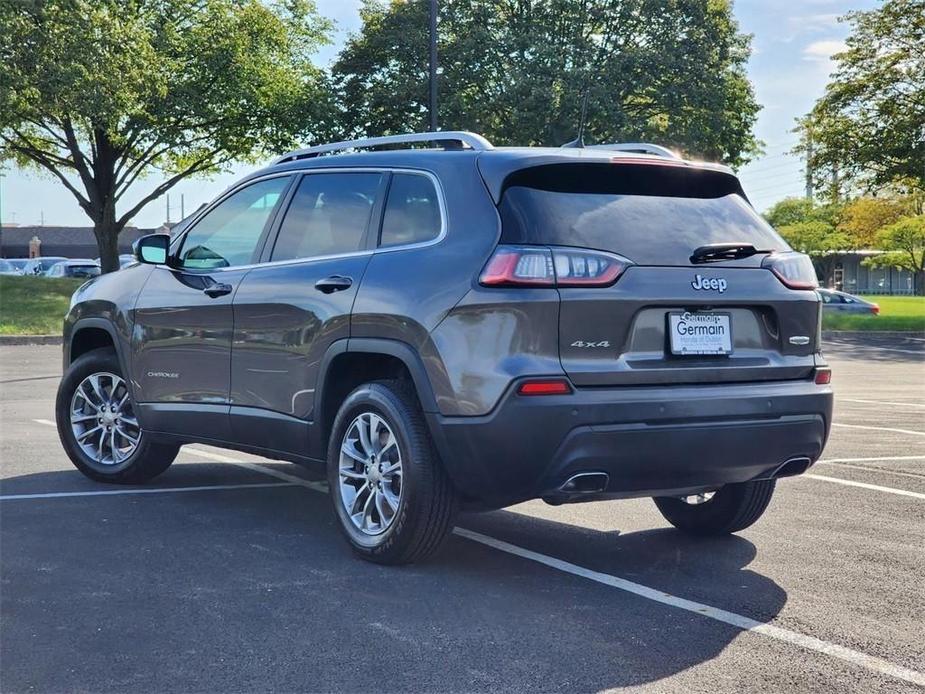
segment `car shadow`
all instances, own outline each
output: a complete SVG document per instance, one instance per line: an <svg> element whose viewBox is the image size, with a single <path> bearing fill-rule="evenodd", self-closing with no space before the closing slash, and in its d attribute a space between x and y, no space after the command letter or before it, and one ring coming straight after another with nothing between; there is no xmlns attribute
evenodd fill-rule
<svg viewBox="0 0 925 694"><path fill-rule="evenodd" d="M194 690L467 691L590 691L660 682L715 659L741 632L732 626L565 573L454 535L430 561L402 568L373 565L356 559L336 531L327 495L295 487L28 500L2 503L5 682L8 688L117 690L129 680L134 691ZM621 533L506 510L460 516L460 527L678 596L768 621L780 612L788 596L772 579L748 568L757 549L743 536L697 541L666 529ZM216 465L185 463L163 475L157 484L170 487L214 481ZM69 471L25 474L15 487L37 491L37 480L56 491L73 481ZM43 643L42 659L28 645L37 639ZM134 650L134 642L158 644L156 648ZM706 675L686 673L686 684ZM671 691L687 686L663 682Z"/></svg>

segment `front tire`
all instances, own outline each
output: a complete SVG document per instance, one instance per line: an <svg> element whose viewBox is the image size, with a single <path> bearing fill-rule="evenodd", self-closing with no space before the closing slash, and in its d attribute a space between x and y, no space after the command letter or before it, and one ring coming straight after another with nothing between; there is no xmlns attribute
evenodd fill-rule
<svg viewBox="0 0 925 694"><path fill-rule="evenodd" d="M166 470L178 454L179 446L152 442L139 426L133 403L116 354L112 349L104 348L84 353L70 365L60 383L56 400L56 420L59 437L68 456L77 469L95 481L122 484L139 484L149 481Z"/></svg>
<svg viewBox="0 0 925 694"><path fill-rule="evenodd" d="M382 381L362 385L349 394L338 411L331 432L327 461L330 493L339 527L353 550L363 559L382 564L407 564L427 558L439 549L452 527L458 506L456 494L436 455L416 396L409 385L401 381Z"/></svg>
<svg viewBox="0 0 925 694"><path fill-rule="evenodd" d="M654 497L653 501L666 520L680 530L693 535L708 536L724 535L737 532L750 526L760 518L768 507L775 488L775 479L725 485L707 500L701 500L704 496L679 498L673 497Z"/></svg>

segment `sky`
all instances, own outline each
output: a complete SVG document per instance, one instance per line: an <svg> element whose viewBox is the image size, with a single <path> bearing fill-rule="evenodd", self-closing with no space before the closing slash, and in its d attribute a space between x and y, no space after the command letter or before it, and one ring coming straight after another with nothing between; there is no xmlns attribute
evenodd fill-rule
<svg viewBox="0 0 925 694"><path fill-rule="evenodd" d="M804 194L803 162L787 153L796 144L795 119L807 113L822 94L833 66L830 56L839 51L848 32L848 25L838 19L849 11L870 9L878 4L873 0L736 0L733 11L743 32L753 35L752 54L748 66L748 72L762 108L755 128L757 137L765 143L765 154L739 171L745 189L756 209L763 211L784 197ZM89 221L70 194L55 180L35 172L18 170L7 165L7 169L0 173L0 220L4 223L86 226ZM255 166L245 165L208 179L188 179L172 189L169 195L170 219L175 222L181 218L181 207L187 214L213 198ZM318 53L318 64L330 64L348 35L359 30L359 0L316 0L319 11L336 22L335 42ZM167 198L162 197L146 206L135 218L133 224L140 227L156 227L168 219ZM124 210L157 185L159 178L152 176L141 182L120 201L120 209Z"/></svg>

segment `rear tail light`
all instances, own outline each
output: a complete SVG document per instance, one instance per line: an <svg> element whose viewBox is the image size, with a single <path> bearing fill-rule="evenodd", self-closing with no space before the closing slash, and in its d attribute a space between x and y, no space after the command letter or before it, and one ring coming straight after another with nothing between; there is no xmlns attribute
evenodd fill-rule
<svg viewBox="0 0 925 694"><path fill-rule="evenodd" d="M555 277L551 252L548 248L532 247L499 246L486 265L480 277L480 284L487 286L555 286Z"/></svg>
<svg viewBox="0 0 925 694"><path fill-rule="evenodd" d="M533 380L524 382L518 387L517 392L520 395L534 396L545 395L566 395L571 393L572 389L570 383L565 379L557 378L555 379Z"/></svg>
<svg viewBox="0 0 925 694"><path fill-rule="evenodd" d="M480 277L480 284L486 286L605 287L614 284L631 262L617 255L600 251L564 247L502 246L498 247L486 265Z"/></svg>
<svg viewBox="0 0 925 694"><path fill-rule="evenodd" d="M815 289L818 285L815 269L809 256L796 252L773 253L764 259L762 266L772 271L785 286L792 289Z"/></svg>
<svg viewBox="0 0 925 694"><path fill-rule="evenodd" d="M871 312L876 315L878 315L880 311L880 308L878 304L872 304L871 307Z"/></svg>
<svg viewBox="0 0 925 694"><path fill-rule="evenodd" d="M827 368L817 368L814 373L814 380L815 384L822 385L827 385L831 383L831 369Z"/></svg>

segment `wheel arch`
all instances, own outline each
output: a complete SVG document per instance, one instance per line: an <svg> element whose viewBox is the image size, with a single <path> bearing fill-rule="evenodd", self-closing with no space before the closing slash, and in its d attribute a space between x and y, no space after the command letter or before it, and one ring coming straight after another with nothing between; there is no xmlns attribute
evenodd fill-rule
<svg viewBox="0 0 925 694"><path fill-rule="evenodd" d="M317 434L314 447L324 458L332 424L340 405L348 394L361 383L388 378L407 379L413 386L424 413L437 411L434 393L420 356L412 346L396 340L373 338L350 338L335 342L328 348L322 360L316 387L316 403L313 420Z"/></svg>
<svg viewBox="0 0 925 694"><path fill-rule="evenodd" d="M64 353L63 357L65 370L78 358L89 351L100 348L111 347L115 352L123 372L123 376L130 389L134 388L123 348L114 325L106 319L89 317L81 319L75 322L64 342Z"/></svg>

